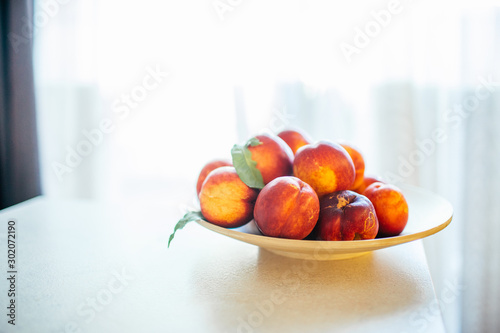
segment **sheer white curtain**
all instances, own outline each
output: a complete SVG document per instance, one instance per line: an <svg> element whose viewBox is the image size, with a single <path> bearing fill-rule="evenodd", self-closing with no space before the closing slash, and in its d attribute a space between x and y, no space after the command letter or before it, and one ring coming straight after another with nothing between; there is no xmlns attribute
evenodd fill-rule
<svg viewBox="0 0 500 333"><path fill-rule="evenodd" d="M496 237L500 231L499 215L500 211L497 203L500 198L500 173L500 108L500 65L498 61L500 57L500 7L493 11L475 11L473 16L463 20L468 32L464 52L464 59L472 65L465 67L463 76L466 82L475 82L480 77L479 86L488 86L489 95L478 91L478 83L474 86L468 85L468 96L477 96L480 102L476 104L471 103L471 97L464 101L464 110L463 123L459 124L463 130L464 184L462 201L463 225L463 262L464 296L462 306L464 315L463 326L465 330L496 331L500 328L500 283L500 245Z"/></svg>
<svg viewBox="0 0 500 333"><path fill-rule="evenodd" d="M229 157L230 146L263 129L277 131L286 126L300 126L314 138L343 139L355 143L364 153L369 173L380 174L392 181L417 184L440 193L452 202L456 213L451 227L425 241L426 251L446 327L451 332L493 332L499 329L499 246L494 237L499 234L498 211L500 121L499 102L500 10L491 2L371 1L337 4L330 1L232 1L221 7L218 1L148 1L134 2L73 0L66 3L39 1L36 8L49 19L38 23L35 52L44 191L49 195L126 201L161 200L175 208L192 199L197 172L210 158ZM409 327L424 332L427 323L439 318L430 304L428 314L409 314Z"/></svg>
<svg viewBox="0 0 500 333"><path fill-rule="evenodd" d="M500 253L494 234L499 230L496 205L492 204L498 196L499 174L493 170L498 170L500 159L498 152L499 135L500 72L497 59L500 55L500 9L467 6L456 10L446 10L446 22L440 14L434 21L426 20L425 27L418 26L426 36L425 42L414 47L429 50L423 58L413 59L412 67L426 69L427 75L417 74L415 79L399 84L382 85L377 89L378 107L378 119L400 118L390 125L379 125L379 147L392 147L384 159L383 169L391 171L392 175L434 190L452 201L455 211L454 221L449 229L425 241L427 254L438 296L447 326L450 331L479 332L496 332L500 328L498 300L500 296L498 289ZM406 57L410 59L414 49L409 49ZM389 126L396 126L400 130L391 130ZM418 76L426 81L419 83Z"/></svg>
<svg viewBox="0 0 500 333"><path fill-rule="evenodd" d="M96 10L95 5L86 1L59 2L55 1L35 1L35 17L33 26L35 79L38 114L42 182L44 193L57 196L91 198L97 196L100 180L98 178L102 155L102 150L82 146L83 155L77 152L79 145L85 138L83 131L91 130L102 114L102 106L99 88L95 41L95 19Z"/></svg>

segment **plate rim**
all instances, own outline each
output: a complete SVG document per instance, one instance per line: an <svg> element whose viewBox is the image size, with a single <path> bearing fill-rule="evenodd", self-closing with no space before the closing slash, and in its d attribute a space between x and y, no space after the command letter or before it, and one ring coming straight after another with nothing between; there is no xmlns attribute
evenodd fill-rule
<svg viewBox="0 0 500 333"><path fill-rule="evenodd" d="M403 189L408 189L426 195L432 195L439 198L447 207L450 212L450 216L445 221L430 228L412 233L389 237L361 240L337 241L311 240L302 240L281 238L242 232L233 228L225 228L211 223L203 219L197 219L196 222L203 227L210 230L228 237L250 244L264 248L272 247L286 250L288 247L293 253L293 249L299 246L304 249L309 248L320 247L326 250L343 250L345 251L354 250L354 252L371 251L388 247L398 245L425 238L435 234L446 228L452 221L454 213L451 203L440 195L417 186L406 184L402 184L398 186Z"/></svg>
<svg viewBox="0 0 500 333"><path fill-rule="evenodd" d="M202 219L195 220L198 224L208 229L218 233L254 245L261 246L238 238L238 235L258 241L273 241L274 245L278 245L277 242L284 246L287 244L292 245L300 244L313 246L314 245L334 250L335 249L345 249L352 248L361 249L380 246L388 243L392 243L385 247L402 244L430 236L444 229L450 224L453 217L453 215L443 223L429 229L414 233L390 237L361 240L337 241L313 240L304 240L290 239L245 233L237 230L220 227ZM229 236L228 233L236 235L236 237Z"/></svg>

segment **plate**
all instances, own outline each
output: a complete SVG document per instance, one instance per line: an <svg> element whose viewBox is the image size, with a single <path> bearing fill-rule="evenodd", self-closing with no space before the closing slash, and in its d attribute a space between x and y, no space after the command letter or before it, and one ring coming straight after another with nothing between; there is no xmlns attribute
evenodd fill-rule
<svg viewBox="0 0 500 333"><path fill-rule="evenodd" d="M448 226L452 219L453 209L450 203L440 196L428 190L408 185L400 185L409 206L409 219L404 231L399 236L367 240L343 241L296 240L270 237L262 235L253 220L242 227L231 229L220 227L203 220L198 220L197 223L210 230L220 234L240 241L258 246L276 254L292 258L312 260L333 260L353 258L377 250L425 238L442 230Z"/></svg>

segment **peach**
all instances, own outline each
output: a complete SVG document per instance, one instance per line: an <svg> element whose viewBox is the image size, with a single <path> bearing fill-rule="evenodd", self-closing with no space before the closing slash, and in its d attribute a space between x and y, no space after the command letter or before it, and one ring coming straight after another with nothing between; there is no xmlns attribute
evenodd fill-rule
<svg viewBox="0 0 500 333"><path fill-rule="evenodd" d="M332 193L322 198L320 202L320 216L315 230L316 238L320 240L340 241L351 240L372 239L376 237L379 227L375 209L371 202L364 196L352 191L346 190Z"/></svg>
<svg viewBox="0 0 500 333"><path fill-rule="evenodd" d="M303 146L311 143L311 141L306 134L301 132L302 131L294 130L284 130L278 134L279 137L285 141L287 145L288 145L291 149L294 155L298 149Z"/></svg>
<svg viewBox="0 0 500 333"><path fill-rule="evenodd" d="M215 160L206 164L202 169L200 173L198 178L196 187L197 193L197 195L199 195L203 183L206 178L210 172L217 168L224 166L231 166L233 165L229 162L225 160Z"/></svg>
<svg viewBox="0 0 500 333"><path fill-rule="evenodd" d="M241 181L234 167L228 166L222 166L210 172L204 182L199 196L201 211L206 220L216 225L228 228L232 228L241 226L253 219L253 212L256 199L258 195L258 191L249 187Z"/></svg>
<svg viewBox="0 0 500 333"><path fill-rule="evenodd" d="M369 175L371 176L364 175L363 180L359 186L358 187L354 187L353 191L357 192L358 193L363 194L364 190L370 185L373 183L377 182L386 183L380 178L381 177Z"/></svg>
<svg viewBox="0 0 500 333"><path fill-rule="evenodd" d="M268 236L295 239L302 239L310 234L316 224L319 213L319 200L315 192L310 185L295 177L288 176L276 178L265 186L260 193L255 204L254 213L255 222L262 234Z"/></svg>
<svg viewBox="0 0 500 333"><path fill-rule="evenodd" d="M343 147L338 144L326 141L320 141L317 143L304 146L299 149L296 154L293 166L294 175L309 184L316 192L319 198L325 195L340 190L347 190L351 188L355 179L355 169L354 164L349 154Z"/></svg>
<svg viewBox="0 0 500 333"><path fill-rule="evenodd" d="M407 202L401 190L396 186L379 182L375 182L368 186L363 193L372 203L375 209L379 223L379 232L377 237L384 237L397 236L403 231L407 223L409 215Z"/></svg>
<svg viewBox="0 0 500 333"><path fill-rule="evenodd" d="M355 179L354 183L351 187L350 189L352 190L360 186L363 181L364 177L365 165L364 159L362 155L359 151L359 150L355 148L351 145L344 143L339 144L347 151L353 161L355 169Z"/></svg>
<svg viewBox="0 0 500 333"><path fill-rule="evenodd" d="M257 163L256 168L261 172L264 184L267 184L274 179L278 177L292 175L293 167L293 153L288 145L279 137L271 134L262 134L255 137L262 143L255 146L249 146L248 148L252 156L252 160Z"/></svg>

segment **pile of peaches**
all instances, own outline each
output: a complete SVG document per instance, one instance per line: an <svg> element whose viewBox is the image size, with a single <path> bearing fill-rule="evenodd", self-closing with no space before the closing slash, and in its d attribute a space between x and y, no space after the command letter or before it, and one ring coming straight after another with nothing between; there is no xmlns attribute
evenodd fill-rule
<svg viewBox="0 0 500 333"><path fill-rule="evenodd" d="M239 227L253 220L263 235L282 238L339 241L370 239L400 235L408 222L408 204L401 190L396 186L383 182L380 178L365 176L365 161L360 151L349 144L326 141L312 142L306 134L299 130L285 130L277 135L271 134L257 135L241 146L235 145L232 150L232 162L221 160L215 160L205 165L201 171L197 184L197 191L202 215L204 219L216 225L227 228Z"/></svg>

